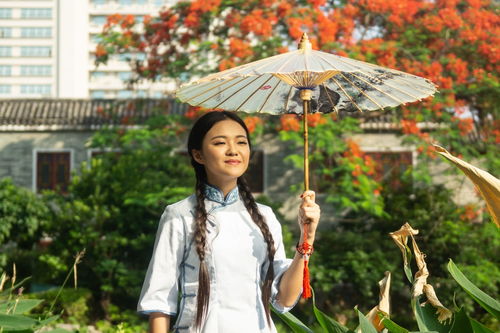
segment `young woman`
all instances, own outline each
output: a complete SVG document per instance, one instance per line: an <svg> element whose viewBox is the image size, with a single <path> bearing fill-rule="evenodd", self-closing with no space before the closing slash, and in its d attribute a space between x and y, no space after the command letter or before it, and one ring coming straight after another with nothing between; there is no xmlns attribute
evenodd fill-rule
<svg viewBox="0 0 500 333"><path fill-rule="evenodd" d="M188 149L196 176L195 194L167 207L161 218L153 252L140 297L138 311L150 315L150 333L167 333L171 317L177 315L177 319L173 327L173 332L238 333L277 332L270 318L270 305L282 313L292 308L300 296L302 288L304 263L303 256L297 252L292 260L285 257L280 224L270 208L256 203L242 176L248 167L251 149L249 133L245 124L235 113L214 111L201 116L191 130L188 141ZM302 200L299 210L299 224L302 232L298 244L308 243L313 244L320 215L314 192L307 191L301 194ZM307 223L307 239L304 239L303 225Z"/></svg>

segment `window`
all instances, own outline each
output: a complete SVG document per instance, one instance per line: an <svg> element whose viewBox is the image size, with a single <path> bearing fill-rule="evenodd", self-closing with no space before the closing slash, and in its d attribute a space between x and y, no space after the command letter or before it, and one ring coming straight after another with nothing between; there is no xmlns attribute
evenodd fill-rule
<svg viewBox="0 0 500 333"><path fill-rule="evenodd" d="M21 68L21 76L50 76L52 71L52 66L48 65L22 65Z"/></svg>
<svg viewBox="0 0 500 333"><path fill-rule="evenodd" d="M0 27L0 38L11 38L12 36L12 28L10 27Z"/></svg>
<svg viewBox="0 0 500 333"><path fill-rule="evenodd" d="M50 27L22 27L21 30L21 37L26 38L50 38L52 35L52 28Z"/></svg>
<svg viewBox="0 0 500 333"><path fill-rule="evenodd" d="M102 37L100 35L96 34L92 34L91 36L90 34L90 41L97 44L103 41Z"/></svg>
<svg viewBox="0 0 500 333"><path fill-rule="evenodd" d="M12 9L10 8L0 8L0 19L8 19L12 18Z"/></svg>
<svg viewBox="0 0 500 333"><path fill-rule="evenodd" d="M132 0L120 0L118 1L120 5L130 5L132 4Z"/></svg>
<svg viewBox="0 0 500 333"><path fill-rule="evenodd" d="M153 94L152 98L156 98L160 99L165 97L164 93L160 91L155 91Z"/></svg>
<svg viewBox="0 0 500 333"><path fill-rule="evenodd" d="M25 19L29 18L30 19L48 19L52 18L52 9L50 8L22 8L21 11L21 18Z"/></svg>
<svg viewBox="0 0 500 333"><path fill-rule="evenodd" d="M97 79L102 78L107 76L106 72L100 71L94 71L96 72L91 72L90 77L91 75L91 79Z"/></svg>
<svg viewBox="0 0 500 333"><path fill-rule="evenodd" d="M8 46L0 46L0 57L11 57L12 55L12 47Z"/></svg>
<svg viewBox="0 0 500 333"><path fill-rule="evenodd" d="M142 98L146 98L147 96L147 92L144 90L138 90L136 94L137 97Z"/></svg>
<svg viewBox="0 0 500 333"><path fill-rule="evenodd" d="M0 84L0 94L10 94L11 92L11 85Z"/></svg>
<svg viewBox="0 0 500 333"><path fill-rule="evenodd" d="M131 79L132 75L132 73L130 72L119 72L118 75L120 79L120 80L125 81L127 81Z"/></svg>
<svg viewBox="0 0 500 333"><path fill-rule="evenodd" d="M0 76L11 76L12 65L0 65Z"/></svg>
<svg viewBox="0 0 500 333"><path fill-rule="evenodd" d="M121 90L123 91L119 91L117 95L117 98L122 99L132 98L133 94L133 92L129 90Z"/></svg>
<svg viewBox="0 0 500 333"><path fill-rule="evenodd" d="M91 0L92 4L97 5L102 5L106 4L107 0Z"/></svg>
<svg viewBox="0 0 500 333"><path fill-rule="evenodd" d="M101 90L95 90L97 91L92 91L91 94L90 93L92 99L101 99L105 98L105 91Z"/></svg>
<svg viewBox="0 0 500 333"><path fill-rule="evenodd" d="M107 20L107 16L103 16L99 15L101 16L92 16L91 19L91 23L95 25L99 25L100 26L105 24Z"/></svg>
<svg viewBox="0 0 500 333"><path fill-rule="evenodd" d="M244 175L246 181L250 188L251 192L256 193L260 193L264 192L264 152L261 150L254 150L252 153L248 168Z"/></svg>
<svg viewBox="0 0 500 333"><path fill-rule="evenodd" d="M118 55L120 61L129 61L133 59L134 60L144 61L146 59L146 55L143 53L133 53L135 54L128 53L124 53Z"/></svg>
<svg viewBox="0 0 500 333"><path fill-rule="evenodd" d="M51 47L49 46L22 46L21 49L21 56L24 57L50 57L51 55Z"/></svg>
<svg viewBox="0 0 500 333"><path fill-rule="evenodd" d="M402 185L402 176L412 165L412 152L368 152L365 154L372 158L376 164L375 180L389 186L394 189L400 188Z"/></svg>
<svg viewBox="0 0 500 333"><path fill-rule="evenodd" d="M37 192L47 189L55 190L64 193L68 192L67 191L70 179L70 152L37 152L36 157L36 188Z"/></svg>
<svg viewBox="0 0 500 333"><path fill-rule="evenodd" d="M31 84L29 85L21 85L21 94L29 94L46 95L50 95L51 91L51 85L35 84Z"/></svg>

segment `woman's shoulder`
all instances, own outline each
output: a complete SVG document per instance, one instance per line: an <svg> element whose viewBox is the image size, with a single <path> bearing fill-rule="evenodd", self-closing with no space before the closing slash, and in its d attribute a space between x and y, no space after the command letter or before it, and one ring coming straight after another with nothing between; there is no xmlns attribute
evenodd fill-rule
<svg viewBox="0 0 500 333"><path fill-rule="evenodd" d="M193 216L192 215L196 204L196 199L194 194L191 195L181 200L174 203L170 204L165 207L165 213L173 214L174 215L179 217L183 217L187 215Z"/></svg>
<svg viewBox="0 0 500 333"><path fill-rule="evenodd" d="M272 231L280 231L281 229L281 224L277 219L275 214L272 208L269 206L263 204L257 203L257 208L258 206L259 211L264 217L267 223L270 227Z"/></svg>

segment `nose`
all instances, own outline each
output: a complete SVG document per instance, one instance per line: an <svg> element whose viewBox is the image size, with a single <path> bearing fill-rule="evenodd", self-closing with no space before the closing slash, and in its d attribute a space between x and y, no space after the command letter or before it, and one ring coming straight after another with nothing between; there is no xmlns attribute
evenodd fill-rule
<svg viewBox="0 0 500 333"><path fill-rule="evenodd" d="M226 155L231 156L236 156L237 154L236 145L234 143L230 142L227 146Z"/></svg>

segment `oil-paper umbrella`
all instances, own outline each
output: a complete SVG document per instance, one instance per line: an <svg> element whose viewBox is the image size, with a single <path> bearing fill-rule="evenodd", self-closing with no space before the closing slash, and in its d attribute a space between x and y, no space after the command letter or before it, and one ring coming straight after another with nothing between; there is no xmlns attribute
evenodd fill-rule
<svg viewBox="0 0 500 333"><path fill-rule="evenodd" d="M319 51L313 50L306 34L303 34L297 50L273 56L210 75L181 87L177 92L177 96L181 101L196 106L234 111L280 114L290 113L303 114L304 148L304 189L309 190L308 135L307 114L318 112L326 113L335 112L360 112L384 109L416 101L432 95L436 92L436 86L427 79L399 71ZM302 250L305 254L303 297L310 297L307 260L312 248L309 244L303 243ZM307 234L306 223L303 232Z"/></svg>
<svg viewBox="0 0 500 333"><path fill-rule="evenodd" d="M313 50L306 34L303 34L298 50L277 55L213 74L183 86L177 92L177 96L181 101L196 106L236 111L278 114L292 113L303 114L304 128L304 189L309 190L307 113L356 112L378 110L420 100L436 93L436 86L427 79L399 71L319 51Z"/></svg>

